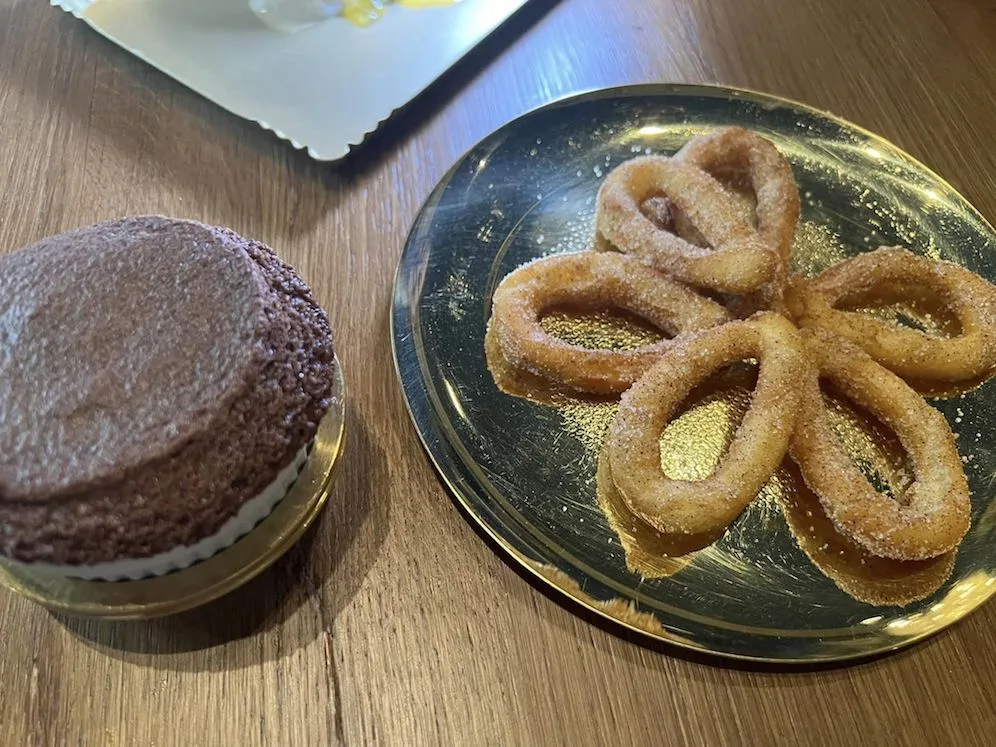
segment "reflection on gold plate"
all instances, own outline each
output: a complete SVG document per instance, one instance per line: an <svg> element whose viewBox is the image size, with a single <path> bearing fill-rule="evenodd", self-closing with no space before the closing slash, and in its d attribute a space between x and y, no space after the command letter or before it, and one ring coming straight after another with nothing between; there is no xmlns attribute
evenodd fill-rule
<svg viewBox="0 0 996 747"><path fill-rule="evenodd" d="M612 478L611 467L603 449L598 462L597 481L597 495L598 503L613 530L618 537L625 553L627 565L631 572L638 574L645 578L662 578L673 576L690 562L690 556L696 551L713 543L719 536L693 535L667 535L650 526L630 511L616 488Z"/></svg>
<svg viewBox="0 0 996 747"><path fill-rule="evenodd" d="M718 538L663 537L628 510L600 453L617 402L557 390L503 358L486 334L494 288L511 270L538 257L593 248L594 197L606 172L637 153L672 153L694 135L725 125L747 126L772 140L793 164L803 209L793 251L792 270L807 275L878 245L903 245L929 256L950 259L993 281L996 234L988 223L940 177L887 142L846 122L801 105L749 91L715 87L666 85L597 91L543 108L511 123L482 141L440 182L415 223L398 269L392 317L395 359L413 421L432 459L457 500L510 557L573 600L620 625L675 645L733 658L774 662L828 662L869 656L906 646L960 619L996 593L996 502L996 449L989 425L996 421L996 387L990 385L934 401L954 429L973 495L973 526L956 554L917 564L873 559L840 536L787 462L743 514ZM698 387L661 436L661 469L674 479L699 480L711 474L748 406L757 368L745 361ZM894 436L863 412L827 391L836 433L868 479L902 501L910 472ZM541 320L547 331L567 341L630 348L657 339L657 332L601 309L560 309ZM947 316L927 303L869 305L856 296L853 307L945 334L952 332Z"/></svg>
<svg viewBox="0 0 996 747"><path fill-rule="evenodd" d="M956 551L925 561L899 561L873 556L837 532L826 515L818 499L806 486L794 465L787 465L779 476L782 486L779 504L796 541L816 567L852 598L876 606L903 606L931 595L946 581L954 567Z"/></svg>
<svg viewBox="0 0 996 747"><path fill-rule="evenodd" d="M533 562L530 568L537 575L578 601L612 619L622 622L629 628L654 636L666 634L665 630L654 616L640 611L635 604L620 599L600 600L589 596L573 578L555 567Z"/></svg>
<svg viewBox="0 0 996 747"><path fill-rule="evenodd" d="M341 366L337 363L331 407L319 425L309 458L292 488L271 513L250 533L225 550L188 568L159 577L132 581L106 582L67 578L8 561L0 561L0 584L53 611L76 616L116 619L148 619L177 613L205 604L230 592L260 574L295 544L318 516L328 497L334 473L345 440L345 386Z"/></svg>

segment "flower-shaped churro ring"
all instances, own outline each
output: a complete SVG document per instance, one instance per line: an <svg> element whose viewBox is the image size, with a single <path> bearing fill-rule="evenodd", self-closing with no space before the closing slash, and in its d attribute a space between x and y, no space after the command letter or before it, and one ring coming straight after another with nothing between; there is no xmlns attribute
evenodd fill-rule
<svg viewBox="0 0 996 747"><path fill-rule="evenodd" d="M744 321L735 321L687 337L669 350L621 399L618 413L609 430L606 446L614 482L632 512L663 533L707 534L724 528L742 512L779 467L787 451L799 403L796 383L807 369L799 331L781 315L764 312ZM758 360L758 377L749 408L714 473L702 481L672 480L661 469L659 438L662 431L695 386L724 366L749 359Z"/></svg>
<svg viewBox="0 0 996 747"><path fill-rule="evenodd" d="M558 339L544 330L540 322L543 313L559 306L592 309L620 309L636 314L669 335L675 336L720 324L732 318L723 307L665 276L634 258L620 254L589 251L543 258L519 268L505 277L493 295L493 305L488 334L497 344L508 363L576 390L600 394L616 394L625 390L645 372L676 340L667 339L633 350L590 349Z"/></svg>
<svg viewBox="0 0 996 747"><path fill-rule="evenodd" d="M599 236L617 250L634 256L679 280L698 287L726 293L748 293L759 289L775 277L781 260L776 251L764 241L752 224L748 210L735 201L719 182L700 169L672 158L648 156L632 159L620 165L607 176L599 191L597 200L596 229ZM711 248L698 246L660 227L640 209L649 199L660 196L668 198Z"/></svg>
<svg viewBox="0 0 996 747"><path fill-rule="evenodd" d="M929 382L962 382L989 374L996 366L996 287L963 267L954 263L926 258L900 248L880 248L833 266L814 278L792 278L786 297L787 306L799 327L827 330L862 348L874 359L903 378ZM835 308L843 305L858 306L886 302L920 300L939 305L953 312L961 329L953 338L934 335L860 312Z"/></svg>
<svg viewBox="0 0 996 747"><path fill-rule="evenodd" d="M819 330L807 330L802 333L810 366L797 386L802 392L799 417L791 443L791 456L798 465L806 484L818 495L827 515L839 532L877 556L902 560L921 560L938 556L957 546L970 526L970 504L968 487L954 438L944 417L897 376L873 360L859 348L841 338ZM914 480L898 501L876 491L852 461L834 433L820 388L820 379L828 381L895 432L912 463Z"/></svg>
<svg viewBox="0 0 996 747"><path fill-rule="evenodd" d="M927 597L938 589L951 574L956 556L954 550L923 561L904 561L877 556L840 533L828 517L818 497L805 485L796 465L786 465L788 469L783 488L777 495L777 500L790 531L799 547L820 571L852 598L876 606L902 606ZM681 559L667 558L670 563L676 563Z"/></svg>
<svg viewBox="0 0 996 747"><path fill-rule="evenodd" d="M996 287L957 264L929 259L898 248L882 248L831 267L815 278L786 278L800 207L791 167L771 142L740 128L724 128L689 141L674 157L639 157L623 163L607 176L597 196L596 248L606 250L544 259L513 272L497 289L486 341L487 360L499 386L523 396L537 380L602 394L622 393L618 412L608 430L598 472L599 499L624 548L657 576L679 566L642 561L697 547L720 534L753 501L789 452L844 546L853 544L895 578L926 569L924 590L947 575L955 550L970 526L970 504L964 468L945 418L910 387L939 392L981 383L996 371ZM758 377L749 408L713 474L699 482L668 478L661 464L659 437L696 387L725 366L749 359L758 361ZM836 435L819 385L825 380L895 433L912 466L912 484L896 486L898 498L874 488ZM590 350L550 337L540 325L541 313L555 306L628 309L677 337L630 351ZM937 313L927 325L951 336L902 326L888 315L910 312L913 317ZM844 588L861 575L835 559L828 573ZM827 545L807 535L798 540L805 551L822 562ZM711 291L741 319L682 283ZM789 511L793 532L817 524ZM757 201L753 210L733 192L752 190Z"/></svg>
<svg viewBox="0 0 996 747"><path fill-rule="evenodd" d="M689 140L675 155L675 159L695 166L724 184L751 191L756 198L755 223L760 238L776 251L781 261L771 282L749 298L731 300L731 306L751 312L761 309L781 309L793 243L800 213L800 200L791 165L770 141L741 127L726 127ZM702 239L681 213L676 213L673 219L677 235L696 243Z"/></svg>
<svg viewBox="0 0 996 747"><path fill-rule="evenodd" d="M782 258L783 268L787 268L800 212L800 204L798 191L790 164L771 142L756 134L739 127L726 127L689 140L675 155L675 159L695 166L721 182L750 189L756 197L756 221L758 234Z"/></svg>

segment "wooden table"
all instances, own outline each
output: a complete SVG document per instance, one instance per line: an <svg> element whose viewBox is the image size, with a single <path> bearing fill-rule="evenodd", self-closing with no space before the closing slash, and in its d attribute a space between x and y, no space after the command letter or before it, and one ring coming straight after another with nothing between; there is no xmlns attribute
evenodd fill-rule
<svg viewBox="0 0 996 747"><path fill-rule="evenodd" d="M573 615L499 559L458 513L430 467L407 416L391 363L388 311L394 269L408 228L433 184L464 150L505 121L556 96L594 87L643 81L718 82L769 91L825 108L878 132L936 168L990 218L996 218L996 7L994 0L565 0L529 10L336 169L320 165L253 125L228 115L39 0L0 0L0 246L4 252L63 229L123 214L157 211L227 225L268 242L300 269L331 313L350 388L349 445L328 510L315 534L254 583L205 609L147 625L62 620L0 591L0 730L4 744L610 744L983 744L996 723L996 604L910 651L859 666L807 673L743 671L646 648Z"/></svg>

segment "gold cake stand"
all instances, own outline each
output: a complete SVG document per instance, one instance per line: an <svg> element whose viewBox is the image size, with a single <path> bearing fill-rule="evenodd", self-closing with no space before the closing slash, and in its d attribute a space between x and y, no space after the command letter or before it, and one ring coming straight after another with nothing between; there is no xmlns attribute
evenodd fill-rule
<svg viewBox="0 0 996 747"><path fill-rule="evenodd" d="M328 498L334 472L345 440L345 385L340 364L336 361L332 405L318 427L310 456L293 486L268 517L251 532L221 552L188 568L159 577L132 581L93 581L70 578L10 561L0 561L0 584L17 593L53 611L70 615L124 620L147 619L178 613L210 602L236 589L262 573L296 543L318 516Z"/></svg>

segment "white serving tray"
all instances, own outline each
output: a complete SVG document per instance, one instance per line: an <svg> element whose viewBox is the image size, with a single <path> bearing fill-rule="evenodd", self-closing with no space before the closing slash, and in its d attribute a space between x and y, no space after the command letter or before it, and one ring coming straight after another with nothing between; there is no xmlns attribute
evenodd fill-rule
<svg viewBox="0 0 996 747"><path fill-rule="evenodd" d="M380 21L363 30L337 17L291 34L267 28L249 9L247 0L50 0L124 48L234 114L256 122L323 162L342 158L395 111L417 95L529 0L465 0L453 6L415 10L393 5Z"/></svg>

